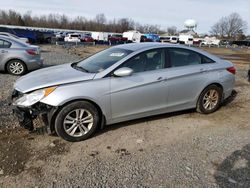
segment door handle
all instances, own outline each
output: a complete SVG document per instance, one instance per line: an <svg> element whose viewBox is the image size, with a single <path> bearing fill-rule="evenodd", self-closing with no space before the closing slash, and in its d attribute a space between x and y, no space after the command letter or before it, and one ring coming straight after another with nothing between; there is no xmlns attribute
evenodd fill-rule
<svg viewBox="0 0 250 188"><path fill-rule="evenodd" d="M157 81L162 81L160 82L167 81L167 78L159 77L158 76Z"/></svg>
<svg viewBox="0 0 250 188"><path fill-rule="evenodd" d="M158 81L162 80L163 78L162 77L158 77L157 80Z"/></svg>
<svg viewBox="0 0 250 188"><path fill-rule="evenodd" d="M201 73L208 72L208 70L204 68L201 68L200 71Z"/></svg>
<svg viewBox="0 0 250 188"><path fill-rule="evenodd" d="M1 50L1 53L7 53L9 51L3 50Z"/></svg>

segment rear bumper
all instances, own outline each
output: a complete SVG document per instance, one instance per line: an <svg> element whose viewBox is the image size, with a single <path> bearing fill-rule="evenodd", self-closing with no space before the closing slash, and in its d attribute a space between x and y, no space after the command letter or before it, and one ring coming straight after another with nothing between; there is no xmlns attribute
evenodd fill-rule
<svg viewBox="0 0 250 188"><path fill-rule="evenodd" d="M28 70L33 70L38 69L42 67L43 67L44 59L42 58L38 58L40 59L34 59L30 60L27 62L27 66Z"/></svg>

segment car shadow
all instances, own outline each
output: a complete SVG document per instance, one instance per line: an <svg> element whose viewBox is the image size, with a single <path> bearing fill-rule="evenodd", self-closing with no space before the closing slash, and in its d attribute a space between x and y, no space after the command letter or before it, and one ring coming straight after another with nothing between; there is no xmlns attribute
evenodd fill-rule
<svg viewBox="0 0 250 188"><path fill-rule="evenodd" d="M215 173L214 172L214 177L218 186L223 188L230 187L234 188L239 187L246 188L250 187L250 144L245 145L241 150L237 150L235 151L229 156L225 159L224 159L222 163L218 165L218 166Z"/></svg>

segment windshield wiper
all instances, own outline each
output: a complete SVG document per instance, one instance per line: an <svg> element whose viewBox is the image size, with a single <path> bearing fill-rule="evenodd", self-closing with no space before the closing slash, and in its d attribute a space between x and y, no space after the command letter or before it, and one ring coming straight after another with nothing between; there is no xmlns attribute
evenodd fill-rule
<svg viewBox="0 0 250 188"><path fill-rule="evenodd" d="M74 69L79 70L85 72L90 72L88 70L82 67L77 65L77 63L73 63L72 66Z"/></svg>

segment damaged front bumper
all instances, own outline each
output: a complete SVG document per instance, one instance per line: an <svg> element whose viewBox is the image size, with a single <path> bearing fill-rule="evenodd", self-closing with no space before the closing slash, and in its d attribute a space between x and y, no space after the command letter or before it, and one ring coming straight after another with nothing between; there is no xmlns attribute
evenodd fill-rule
<svg viewBox="0 0 250 188"><path fill-rule="evenodd" d="M14 105L12 105L12 111L15 117L17 117L20 126L30 131L30 132L47 133L51 134L54 132L51 128L51 122L53 114L55 113L57 108L56 108L39 102L29 107L22 107ZM13 104L13 101L20 97L20 93L18 91L14 90L11 96L11 103L9 104Z"/></svg>

